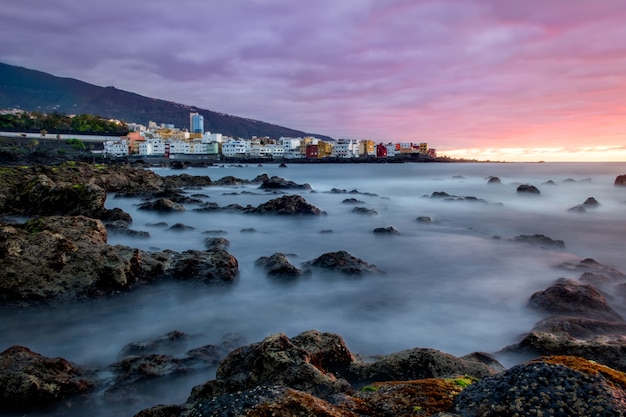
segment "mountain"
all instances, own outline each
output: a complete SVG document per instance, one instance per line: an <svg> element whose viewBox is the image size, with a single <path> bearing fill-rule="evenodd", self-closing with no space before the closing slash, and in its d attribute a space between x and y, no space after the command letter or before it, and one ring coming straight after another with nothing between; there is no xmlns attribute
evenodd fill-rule
<svg viewBox="0 0 626 417"><path fill-rule="evenodd" d="M278 138L282 136L299 137L310 135L325 139L331 139L323 135L309 133L252 119L243 118L187 105L147 97L111 87L101 87L74 79L57 77L43 72L0 63L0 108L19 108L23 110L50 113L54 111L63 114L90 114L131 122L135 122L147 125L149 120L161 123L171 123L180 128L189 128L189 112L197 112L204 116L205 130L235 137L249 138L254 136Z"/></svg>

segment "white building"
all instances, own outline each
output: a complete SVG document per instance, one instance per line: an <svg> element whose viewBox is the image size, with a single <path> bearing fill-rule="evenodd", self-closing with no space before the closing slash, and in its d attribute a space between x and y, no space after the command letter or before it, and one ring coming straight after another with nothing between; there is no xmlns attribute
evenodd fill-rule
<svg viewBox="0 0 626 417"><path fill-rule="evenodd" d="M103 154L108 155L119 157L129 155L129 145L127 140L116 140L112 141L110 140L103 143Z"/></svg>
<svg viewBox="0 0 626 417"><path fill-rule="evenodd" d="M229 140L229 141L222 143L222 152L223 156L227 158L232 157L245 157L250 151L250 141L244 140Z"/></svg>
<svg viewBox="0 0 626 417"><path fill-rule="evenodd" d="M357 139L340 139L334 144L333 151L333 156L340 158L359 158L359 147L360 141Z"/></svg>
<svg viewBox="0 0 626 417"><path fill-rule="evenodd" d="M387 143L389 144L385 144L385 146L387 150L387 157L395 157L398 152L396 149L396 144L394 143Z"/></svg>

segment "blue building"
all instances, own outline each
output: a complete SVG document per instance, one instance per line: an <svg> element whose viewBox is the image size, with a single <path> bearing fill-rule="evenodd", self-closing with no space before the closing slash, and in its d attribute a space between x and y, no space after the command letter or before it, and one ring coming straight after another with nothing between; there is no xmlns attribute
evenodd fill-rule
<svg viewBox="0 0 626 417"><path fill-rule="evenodd" d="M193 133L199 133L204 134L204 121L203 116L197 113L190 113L190 132Z"/></svg>

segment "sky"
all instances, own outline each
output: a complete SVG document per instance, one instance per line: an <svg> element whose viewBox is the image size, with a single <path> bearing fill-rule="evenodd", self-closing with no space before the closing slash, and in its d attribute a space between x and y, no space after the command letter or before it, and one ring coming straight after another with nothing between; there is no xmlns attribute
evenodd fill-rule
<svg viewBox="0 0 626 417"><path fill-rule="evenodd" d="M144 95L339 138L371 139L380 142L426 142L440 154L456 158L516 161L626 161L626 1L618 0L213 0L24 0L5 2L0 9L0 62L26 67L103 86L110 86Z"/></svg>

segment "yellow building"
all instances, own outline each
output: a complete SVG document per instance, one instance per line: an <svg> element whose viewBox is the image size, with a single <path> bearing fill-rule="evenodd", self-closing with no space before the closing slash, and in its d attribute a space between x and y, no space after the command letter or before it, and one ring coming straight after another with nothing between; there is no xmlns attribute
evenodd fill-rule
<svg viewBox="0 0 626 417"><path fill-rule="evenodd" d="M359 155L364 156L372 155L376 155L376 145L374 141L370 140L361 140L359 144Z"/></svg>
<svg viewBox="0 0 626 417"><path fill-rule="evenodd" d="M419 148L419 153L422 154L428 154L428 144L426 143L420 143Z"/></svg>
<svg viewBox="0 0 626 417"><path fill-rule="evenodd" d="M318 143L318 158L330 157L332 153L333 149L333 144L329 142L321 141L321 139Z"/></svg>

